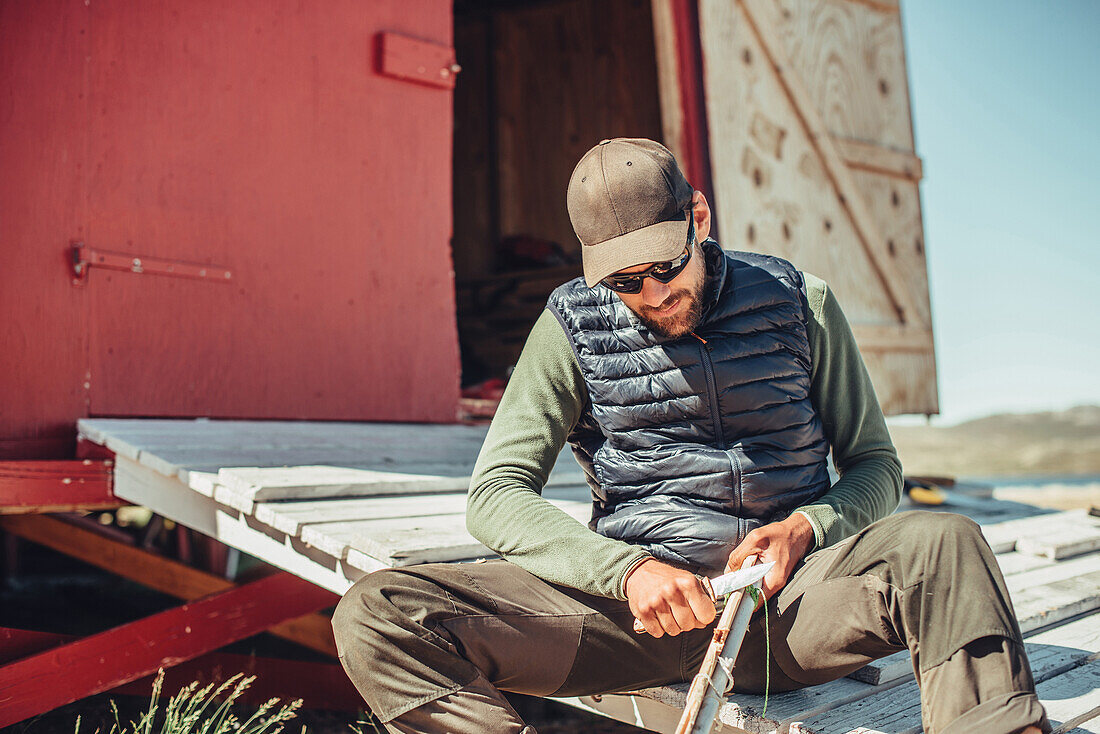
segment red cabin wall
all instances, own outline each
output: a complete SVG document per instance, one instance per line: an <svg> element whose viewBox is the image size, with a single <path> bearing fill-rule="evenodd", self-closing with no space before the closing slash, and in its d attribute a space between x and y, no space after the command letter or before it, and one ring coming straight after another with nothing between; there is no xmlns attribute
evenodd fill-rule
<svg viewBox="0 0 1100 734"><path fill-rule="evenodd" d="M454 421L460 379L450 254L452 91L381 76L374 65L375 36L385 30L448 46L452 44L451 4L434 0L335 0L321 4L249 0L237 2L0 2L0 309L0 458L61 456L71 453L74 420L85 415L422 421ZM230 283L90 268L87 278L75 282L67 264L69 242L75 238L96 249L225 267L234 274Z"/></svg>

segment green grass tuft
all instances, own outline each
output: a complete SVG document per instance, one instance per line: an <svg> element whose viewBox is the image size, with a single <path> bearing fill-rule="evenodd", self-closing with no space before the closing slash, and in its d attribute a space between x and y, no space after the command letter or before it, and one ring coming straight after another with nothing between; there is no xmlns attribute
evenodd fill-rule
<svg viewBox="0 0 1100 734"><path fill-rule="evenodd" d="M280 699L274 698L265 702L245 721L240 721L232 711L232 707L254 680L255 676L246 677L238 673L216 688L211 684L199 689L197 682L193 682L171 697L164 709L163 715L158 717L165 671L161 669L158 673L153 685L148 709L137 720L125 725L121 723L117 706L112 699L111 704L114 721L108 734L279 734L287 722L294 718L302 703L301 698L280 706ZM77 717L74 734L80 734L81 719ZM224 700L217 701L225 693Z"/></svg>

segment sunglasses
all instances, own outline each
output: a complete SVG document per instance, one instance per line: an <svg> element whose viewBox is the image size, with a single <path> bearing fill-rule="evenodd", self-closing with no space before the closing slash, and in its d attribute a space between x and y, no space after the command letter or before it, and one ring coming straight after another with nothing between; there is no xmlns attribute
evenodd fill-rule
<svg viewBox="0 0 1100 734"><path fill-rule="evenodd" d="M693 217L688 214L689 224L688 242L684 251L678 258L668 261L654 263L644 270L635 273L623 274L614 274L603 279L601 283L613 291L628 294L636 294L641 292L645 277L651 277L660 282L667 284L677 277L684 269L690 261L695 243L695 234Z"/></svg>

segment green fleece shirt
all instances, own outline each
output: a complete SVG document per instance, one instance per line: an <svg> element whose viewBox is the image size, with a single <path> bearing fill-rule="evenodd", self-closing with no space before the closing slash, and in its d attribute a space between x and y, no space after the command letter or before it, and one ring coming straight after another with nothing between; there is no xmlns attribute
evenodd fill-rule
<svg viewBox="0 0 1100 734"><path fill-rule="evenodd" d="M567 334L552 312L545 309L531 331L495 415L477 461L468 495L466 521L470 533L486 546L540 578L590 593L625 600L624 577L639 563L651 556L642 548L600 535L542 498L540 493L568 436L580 418L587 402L586 386ZM903 473L869 377L846 318L824 280L805 273L810 313L807 328L812 361L810 398L821 419L839 479L823 497L798 509L812 524L817 548L827 547L895 510L900 500Z"/></svg>

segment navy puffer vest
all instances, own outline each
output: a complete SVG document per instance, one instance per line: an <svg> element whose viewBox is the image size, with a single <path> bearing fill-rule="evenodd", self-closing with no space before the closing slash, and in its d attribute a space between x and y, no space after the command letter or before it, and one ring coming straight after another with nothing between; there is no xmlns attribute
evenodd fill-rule
<svg viewBox="0 0 1100 734"><path fill-rule="evenodd" d="M801 273L784 259L745 252L725 252L711 239L703 244L707 270L702 321L694 333L674 340L655 335L605 286L589 289L579 277L552 292L548 305L568 333L586 384L589 398L581 420L567 439L590 480L594 497L592 528L603 535L646 547L656 557L694 570L721 571L732 548L754 527L786 516L794 508L822 496L829 488L826 460L828 447L819 418L809 399L811 361L806 326L807 306Z"/></svg>

